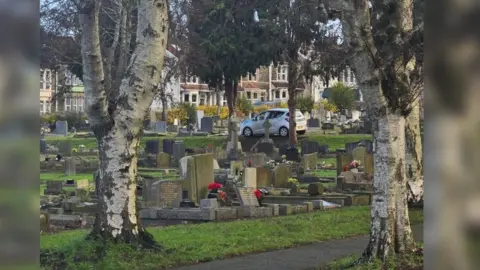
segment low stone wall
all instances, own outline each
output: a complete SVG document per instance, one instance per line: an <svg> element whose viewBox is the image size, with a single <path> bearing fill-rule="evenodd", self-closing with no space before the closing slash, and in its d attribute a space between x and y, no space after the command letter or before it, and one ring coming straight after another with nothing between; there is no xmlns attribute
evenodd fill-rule
<svg viewBox="0 0 480 270"><path fill-rule="evenodd" d="M345 204L346 195L339 195L335 196L265 196L263 200L263 202L267 203L288 204L301 204L306 201L322 200L344 206Z"/></svg>

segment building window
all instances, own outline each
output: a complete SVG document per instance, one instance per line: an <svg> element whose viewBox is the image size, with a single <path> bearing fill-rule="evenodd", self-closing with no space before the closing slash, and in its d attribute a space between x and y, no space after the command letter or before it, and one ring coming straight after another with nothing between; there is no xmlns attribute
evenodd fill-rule
<svg viewBox="0 0 480 270"><path fill-rule="evenodd" d="M253 93L253 97L254 99L258 99L258 93L254 92L256 93Z"/></svg>
<svg viewBox="0 0 480 270"><path fill-rule="evenodd" d="M288 66L286 65L281 65L277 67L277 80L280 81L287 81Z"/></svg>
<svg viewBox="0 0 480 270"><path fill-rule="evenodd" d="M46 70L45 73L45 81L46 87L44 88L48 89L51 89L51 72L50 70Z"/></svg>
<svg viewBox="0 0 480 270"><path fill-rule="evenodd" d="M247 94L247 99L249 99L250 101L251 97L251 92L246 92Z"/></svg>
<svg viewBox="0 0 480 270"><path fill-rule="evenodd" d="M185 102L189 102L189 94L185 94L184 96L184 100Z"/></svg>
<svg viewBox="0 0 480 270"><path fill-rule="evenodd" d="M192 102L196 103L197 101L197 95L193 94L192 95Z"/></svg>
<svg viewBox="0 0 480 270"><path fill-rule="evenodd" d="M286 91L282 91L282 98L286 98Z"/></svg>
<svg viewBox="0 0 480 270"><path fill-rule="evenodd" d="M280 98L280 91L276 90L278 91L275 91L275 98L278 99Z"/></svg>
<svg viewBox="0 0 480 270"><path fill-rule="evenodd" d="M247 81L256 81L256 75L252 74L253 73L248 73L247 77Z"/></svg>
<svg viewBox="0 0 480 270"><path fill-rule="evenodd" d="M40 111L41 113L45 113L44 102L45 101L40 101Z"/></svg>
<svg viewBox="0 0 480 270"><path fill-rule="evenodd" d="M65 100L65 111L70 111L71 109L71 99L70 97L66 97Z"/></svg>
<svg viewBox="0 0 480 270"><path fill-rule="evenodd" d="M40 70L40 90L44 90L45 88L45 72L44 70Z"/></svg>
<svg viewBox="0 0 480 270"><path fill-rule="evenodd" d="M77 104L78 108L78 112L83 112L84 110L84 101L85 103L84 97L79 97L78 100Z"/></svg>

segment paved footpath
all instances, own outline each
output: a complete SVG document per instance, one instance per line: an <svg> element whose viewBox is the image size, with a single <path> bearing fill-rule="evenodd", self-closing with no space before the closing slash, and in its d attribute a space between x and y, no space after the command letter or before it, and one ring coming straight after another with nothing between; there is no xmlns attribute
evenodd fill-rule
<svg viewBox="0 0 480 270"><path fill-rule="evenodd" d="M314 267L325 265L334 260L354 254L360 255L365 248L368 242L368 236L362 236L345 239L325 242L287 249L237 257L221 260L214 261L176 268L173 270L216 270L220 269L233 270L303 270ZM412 226L413 233L416 241L423 241L423 224Z"/></svg>

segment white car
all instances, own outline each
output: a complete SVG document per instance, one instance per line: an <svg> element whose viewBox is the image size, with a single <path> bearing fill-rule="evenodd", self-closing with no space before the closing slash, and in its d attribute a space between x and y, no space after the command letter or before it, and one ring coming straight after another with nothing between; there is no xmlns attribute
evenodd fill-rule
<svg viewBox="0 0 480 270"><path fill-rule="evenodd" d="M269 131L270 135L279 135L285 137L289 135L289 112L287 108L275 108L260 113L256 116L251 119L246 120L240 123L238 134L248 137L248 136L261 135L265 135L265 130L264 123L267 118L271 124ZM297 134L302 135L306 133L307 127L306 120L304 116L300 111L301 110L296 110L296 116L295 114L297 124L296 128Z"/></svg>

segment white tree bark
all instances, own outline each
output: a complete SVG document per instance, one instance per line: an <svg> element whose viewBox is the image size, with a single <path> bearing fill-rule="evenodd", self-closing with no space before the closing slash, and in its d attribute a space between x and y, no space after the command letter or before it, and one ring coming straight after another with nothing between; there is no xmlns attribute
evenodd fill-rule
<svg viewBox="0 0 480 270"><path fill-rule="evenodd" d="M370 241L362 257L362 261L370 261L377 258L384 260L391 254L411 251L414 245L408 213L407 194L407 182L405 168L405 118L399 108L391 109L383 90L384 84L381 70L376 62L377 49L374 42L371 27L368 1L344 0L330 4L337 5L336 9L342 11L341 21L346 45L350 47L352 55L350 61L360 87L363 92L367 107L368 114L372 117L374 144L374 175L371 214ZM396 85L393 81L388 85Z"/></svg>
<svg viewBox="0 0 480 270"><path fill-rule="evenodd" d="M407 151L411 157L409 164L407 164L407 171L408 181L407 185L408 189L408 200L417 203L423 200L424 188L423 163L423 151L421 134L420 123L420 106L418 98L412 105L412 110L406 119L406 129Z"/></svg>
<svg viewBox="0 0 480 270"><path fill-rule="evenodd" d="M100 50L98 16L100 9L100 1L86 0L82 4L80 17L83 28L82 37L82 53L87 109L87 114L98 142L100 160L98 194L100 198L100 211L96 218L93 234L100 235L104 238L130 243L142 241L142 237L146 235L139 223L136 207L137 153L144 120L147 114L160 80L168 34L168 11L167 0L138 0L138 18L136 38L136 47L134 51L122 80L115 102L115 110L108 110L103 85L103 70Z"/></svg>

